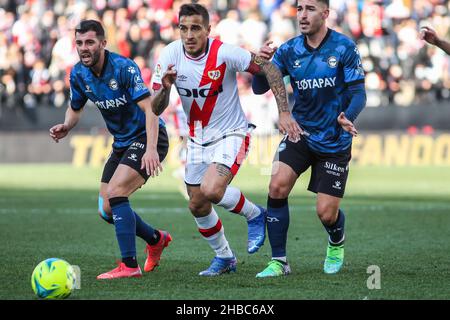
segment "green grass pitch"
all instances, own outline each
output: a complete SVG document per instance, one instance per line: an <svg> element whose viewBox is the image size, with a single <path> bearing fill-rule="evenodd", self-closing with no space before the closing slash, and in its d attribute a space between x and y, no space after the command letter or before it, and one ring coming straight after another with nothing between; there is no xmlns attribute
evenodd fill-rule
<svg viewBox="0 0 450 320"><path fill-rule="evenodd" d="M165 251L159 268L139 279L122 279L111 281L99 281L95 279L97 275L112 268L120 256L113 227L103 222L97 215L97 190L102 168L75 169L68 165L0 165L0 241L1 245L0 274L0 299L35 299L30 282L32 270L41 261L50 257L60 257L81 268L81 290L75 290L70 299L311 299L450 299L450 171L448 167L383 168L377 167L352 167L342 207L347 215L346 232L346 258L343 270L337 275L326 275L321 271L328 237L315 213L315 196L306 190L309 174L301 177L290 198L291 218L288 239L288 257L293 273L287 277L272 279L256 279L255 274L264 268L270 257L270 248L268 240L258 253L251 255L246 254L246 224L243 218L218 209L228 239L238 258L238 273L212 278L202 278L196 275L208 265L214 254L197 231L194 221L187 208L187 203L177 190L178 181L172 177L172 168L167 168L157 179L150 179L146 186L131 197L132 206L148 222L156 227L171 231L174 240ZM254 202L265 205L269 176L261 174L264 168L244 166L233 184L239 187ZM368 289L367 280L370 275L366 272L370 265L379 266L381 273L381 289ZM138 258L142 267L145 258L143 241L138 239Z"/></svg>

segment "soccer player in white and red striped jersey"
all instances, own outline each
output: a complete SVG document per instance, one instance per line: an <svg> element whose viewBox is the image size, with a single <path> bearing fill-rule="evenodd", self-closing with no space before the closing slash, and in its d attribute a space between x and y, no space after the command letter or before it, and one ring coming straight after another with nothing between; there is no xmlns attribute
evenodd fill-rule
<svg viewBox="0 0 450 320"><path fill-rule="evenodd" d="M153 86L155 93L152 102L152 107L155 114L160 115L168 105L172 84L177 88L188 121L189 129L188 152L185 179L189 196L189 209L193 214L199 230L216 254L209 267L200 273L201 276L214 276L235 271L237 260L227 241L222 224L212 204L218 205L234 213L244 216L248 224L248 239L247 252L254 253L263 245L265 238L266 210L248 200L238 188L230 185L248 151L253 125L247 122L239 100L236 78L236 73L242 71L265 75L275 96L280 114L279 126L281 133L288 133L290 137L298 138L301 130L289 111L284 83L280 71L270 62L258 60L255 54L236 46L229 45L208 37L211 29L209 22L209 15L206 9L198 4L186 4L180 7L179 18L180 39L171 43L162 51L154 73Z"/></svg>

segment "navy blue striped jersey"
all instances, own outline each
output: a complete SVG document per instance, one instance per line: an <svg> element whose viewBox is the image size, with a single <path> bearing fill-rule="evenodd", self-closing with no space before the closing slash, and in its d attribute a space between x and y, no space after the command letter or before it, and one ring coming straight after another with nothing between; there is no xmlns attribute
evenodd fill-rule
<svg viewBox="0 0 450 320"><path fill-rule="evenodd" d="M310 147L317 152L326 153L333 153L345 150L351 146L352 136L341 128L337 121L337 116L349 106L350 98L347 87L354 84L364 83L364 72L358 50L354 42L349 37L328 28L328 33L320 45L315 50L307 44L305 36L301 35L294 38L281 45L276 52L272 61L280 70L284 76L289 75L295 98L292 114L303 129L311 135L305 137Z"/></svg>
<svg viewBox="0 0 450 320"><path fill-rule="evenodd" d="M90 69L79 62L73 68L70 75L70 105L73 110L78 110L82 109L89 98L99 109L105 121L107 128L114 138L113 148L118 149L126 148L137 138L145 133L145 114L137 103L151 94L142 79L140 70L136 64L131 60L115 53L105 50L105 62L101 73L98 78ZM165 124L160 118L160 126Z"/></svg>

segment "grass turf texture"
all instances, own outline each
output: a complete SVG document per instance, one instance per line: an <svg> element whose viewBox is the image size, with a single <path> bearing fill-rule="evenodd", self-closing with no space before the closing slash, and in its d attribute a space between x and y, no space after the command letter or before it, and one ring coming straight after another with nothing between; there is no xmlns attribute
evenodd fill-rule
<svg viewBox="0 0 450 320"><path fill-rule="evenodd" d="M272 279L255 279L255 275L263 269L270 258L270 247L268 239L258 253L251 255L246 254L247 226L243 218L218 209L230 244L238 256L238 273L212 278L197 277L198 272L206 268L213 257L213 252L201 237L187 208L187 203L177 190L178 181L171 176L172 169L167 167L160 177L151 180L131 198L132 206L144 220L156 227L170 231L174 240L164 252L160 267L138 279L122 279L111 281L99 281L95 279L97 275L114 267L114 262L120 256L113 228L97 216L97 195L101 169L84 168L77 169L67 165L0 165L0 241L1 245L0 274L0 299L35 299L30 282L31 273L39 262L50 257L62 258L81 268L81 290L75 290L70 299L449 299L450 257L450 170L444 167L389 168L367 167L352 167L342 208L346 213L346 257L343 269L338 275L325 275L321 269L326 249L327 235L315 213L315 196L306 190L309 173L301 177L289 199L291 210L288 240L288 256L293 273L287 277ZM261 174L261 168L244 166L234 182L253 202L265 205L269 176ZM375 264L381 268L381 290L368 290L366 283L368 278L367 267ZM137 238L138 259L142 268L145 257L143 241Z"/></svg>

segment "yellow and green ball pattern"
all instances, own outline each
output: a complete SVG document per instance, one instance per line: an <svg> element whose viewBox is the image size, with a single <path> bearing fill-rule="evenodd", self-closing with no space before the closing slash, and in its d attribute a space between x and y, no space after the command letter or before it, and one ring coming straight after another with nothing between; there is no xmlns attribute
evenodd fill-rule
<svg viewBox="0 0 450 320"><path fill-rule="evenodd" d="M39 298L46 299L63 299L69 297L75 286L75 280L76 280L74 271L71 265L64 260L56 258L49 258L39 263L34 270L31 277L31 282L33 291Z"/></svg>

